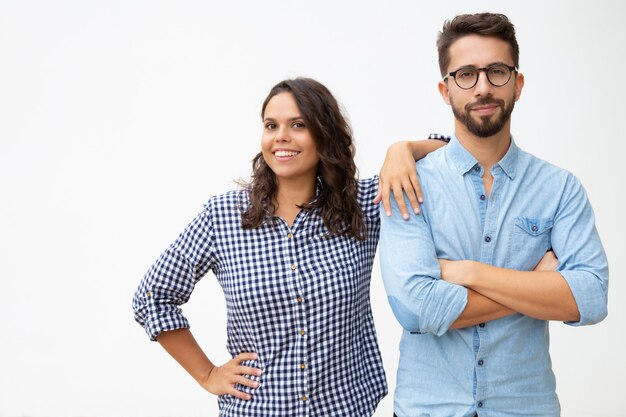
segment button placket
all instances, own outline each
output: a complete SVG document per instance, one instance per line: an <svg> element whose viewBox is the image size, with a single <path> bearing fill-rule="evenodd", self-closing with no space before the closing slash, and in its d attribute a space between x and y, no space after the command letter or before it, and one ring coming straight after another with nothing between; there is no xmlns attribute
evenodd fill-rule
<svg viewBox="0 0 626 417"><path fill-rule="evenodd" d="M481 210L482 240L481 244L479 261L485 263L492 264L493 262L499 236L498 221L501 204L499 194L505 180L502 176L492 170L493 176L493 182L491 188L489 197L486 196L486 190L483 181L480 182L480 189L477 190ZM489 388L486 374L488 370L486 362L489 356L491 348L491 340L489 336L489 328L484 322L478 324L475 328L480 341L476 352L475 367L476 387L475 391L476 399L476 407L481 409L484 405L484 401L477 399L486 398L489 392ZM482 195L486 198L482 201Z"/></svg>
<svg viewBox="0 0 626 417"><path fill-rule="evenodd" d="M483 228L483 243L481 246L480 262L487 263L492 263L497 244L496 244L498 236L498 227L497 227L500 208L500 203L498 195L501 187L503 179L499 175L494 175L490 196L485 202L485 209L484 216L481 220ZM483 190L481 194L485 194L483 184Z"/></svg>
<svg viewBox="0 0 626 417"><path fill-rule="evenodd" d="M300 358L300 363L296 365L298 373L298 383L300 394L298 398L301 405L308 408L309 399L308 394L308 370L306 365L308 361L307 354L308 333L306 311L304 303L304 290L301 273L302 267L298 254L301 252L298 247L298 243L306 240L305 233L303 234L304 221L306 217L295 220L293 226L289 228L285 235L287 242L288 252L286 253L291 271L293 280L293 288L296 293L292 296L294 301L293 308L293 313L298 327L297 328L296 342Z"/></svg>

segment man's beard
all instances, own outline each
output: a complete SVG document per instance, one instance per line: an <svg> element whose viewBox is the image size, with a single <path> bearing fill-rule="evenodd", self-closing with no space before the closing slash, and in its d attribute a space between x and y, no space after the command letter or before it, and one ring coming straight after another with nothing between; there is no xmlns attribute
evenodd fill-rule
<svg viewBox="0 0 626 417"><path fill-rule="evenodd" d="M485 97L475 102L466 104L463 112L454 106L452 98L450 98L451 105L455 118L460 122L464 124L471 133L479 137L489 137L494 135L501 131L504 126L509 119L514 107L515 101L513 97L508 108L503 100ZM471 115L471 108L475 106L484 106L486 105L498 105L501 109L501 114L493 121L490 120L492 116L481 116L480 121L476 121Z"/></svg>

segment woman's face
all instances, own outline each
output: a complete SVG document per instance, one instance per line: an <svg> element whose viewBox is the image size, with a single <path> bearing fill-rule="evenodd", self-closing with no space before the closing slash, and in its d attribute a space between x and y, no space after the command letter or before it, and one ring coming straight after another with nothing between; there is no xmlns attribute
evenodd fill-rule
<svg viewBox="0 0 626 417"><path fill-rule="evenodd" d="M280 184L281 180L315 181L319 159L316 144L311 133L306 125L294 98L290 92L283 92L272 97L266 106L263 118L263 132L261 145L264 159L277 178Z"/></svg>

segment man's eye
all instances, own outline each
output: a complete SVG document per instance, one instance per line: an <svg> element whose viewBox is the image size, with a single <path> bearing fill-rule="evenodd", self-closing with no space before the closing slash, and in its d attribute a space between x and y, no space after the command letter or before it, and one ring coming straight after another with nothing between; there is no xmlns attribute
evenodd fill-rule
<svg viewBox="0 0 626 417"><path fill-rule="evenodd" d="M276 125L273 123L266 123L265 126L266 129L272 130L276 128Z"/></svg>
<svg viewBox="0 0 626 417"><path fill-rule="evenodd" d="M461 70L457 73L457 77L462 78L473 78L475 75L475 71L473 70Z"/></svg>

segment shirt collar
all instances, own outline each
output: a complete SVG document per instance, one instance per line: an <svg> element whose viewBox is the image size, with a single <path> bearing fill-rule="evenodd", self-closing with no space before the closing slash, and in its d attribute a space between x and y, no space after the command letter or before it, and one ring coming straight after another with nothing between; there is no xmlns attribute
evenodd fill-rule
<svg viewBox="0 0 626 417"><path fill-rule="evenodd" d="M446 152L456 167L460 175L463 175L470 171L478 162L469 151L466 150L461 144L456 136L457 135L453 135L449 143L446 147Z"/></svg>
<svg viewBox="0 0 626 417"><path fill-rule="evenodd" d="M457 137L454 134L446 148L448 154L459 173L459 174L464 175L474 168L479 163L474 156L462 146ZM511 179L514 179L515 175L519 151L519 149L516 145L512 136L509 148L504 156L493 168L500 167L505 174Z"/></svg>
<svg viewBox="0 0 626 417"><path fill-rule="evenodd" d="M501 160L497 164L511 180L515 178L517 164L519 152L519 149L516 145L512 136L510 146L507 152Z"/></svg>

